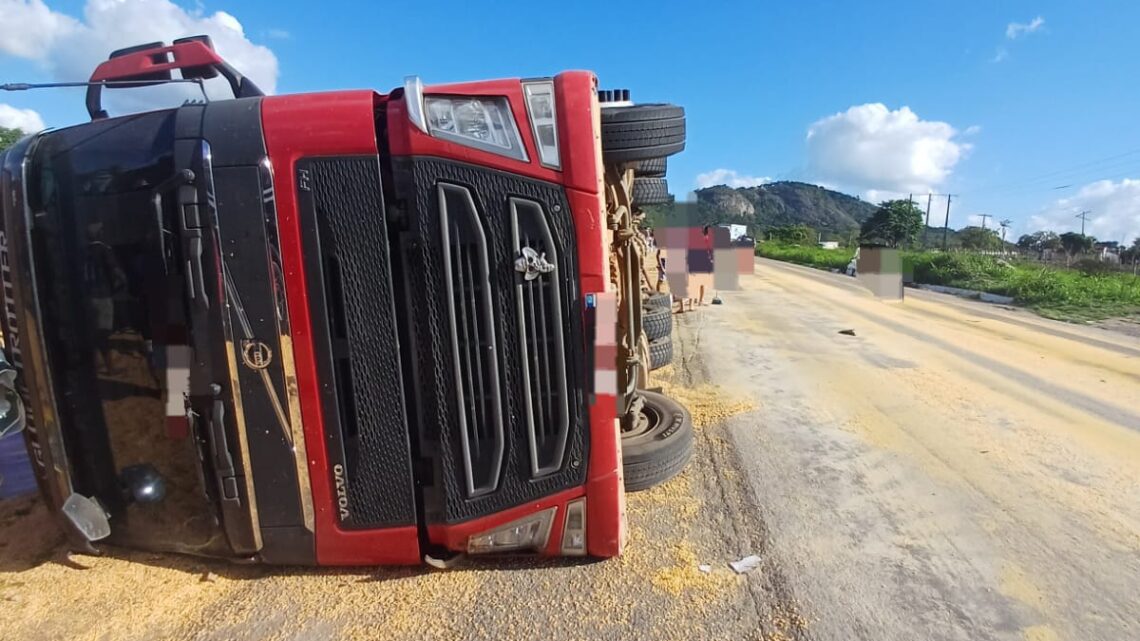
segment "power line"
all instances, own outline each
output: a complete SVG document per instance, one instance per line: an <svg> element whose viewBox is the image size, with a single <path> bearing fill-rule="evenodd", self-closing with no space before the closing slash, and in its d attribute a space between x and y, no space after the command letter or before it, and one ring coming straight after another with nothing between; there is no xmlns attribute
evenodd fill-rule
<svg viewBox="0 0 1140 641"><path fill-rule="evenodd" d="M992 183L988 185L983 185L972 193L984 193L1007 190L1042 181L1056 180L1068 174L1075 172L1088 173L1079 171L1095 167L1094 171L1102 171L1111 167L1122 166L1140 162L1140 158L1134 158L1121 162L1113 163L1105 167L1096 167L1103 164L1140 154L1140 148L1101 158L1041 174L1024 179L1006 183Z"/></svg>

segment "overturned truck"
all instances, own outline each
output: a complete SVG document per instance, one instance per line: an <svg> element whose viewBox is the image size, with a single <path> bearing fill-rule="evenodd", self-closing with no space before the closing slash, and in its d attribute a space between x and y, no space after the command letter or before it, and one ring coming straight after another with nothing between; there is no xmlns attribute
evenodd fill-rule
<svg viewBox="0 0 1140 641"><path fill-rule="evenodd" d="M2 328L19 398L7 418L22 422L42 493L76 549L96 553L101 543L269 563L335 565L410 564L462 554L618 555L624 545L624 491L659 483L680 471L689 457L693 434L686 409L647 388L649 354L640 278L643 256L639 204L665 199L664 159L685 147L685 114L679 106L630 104L628 92L599 92L593 74L573 71L546 78L425 86L415 77L386 95L369 90L268 96L218 56L206 36L117 50L85 82L90 123L30 135L0 155L0 249L5 302ZM104 91L172 83L227 85L232 99L188 101L176 108L111 117L103 107Z"/></svg>

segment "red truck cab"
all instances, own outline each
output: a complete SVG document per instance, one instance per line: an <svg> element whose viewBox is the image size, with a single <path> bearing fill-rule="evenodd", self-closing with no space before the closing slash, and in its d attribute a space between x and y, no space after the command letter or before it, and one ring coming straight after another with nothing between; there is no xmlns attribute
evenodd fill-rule
<svg viewBox="0 0 1140 641"><path fill-rule="evenodd" d="M286 564L413 564L432 554L509 552L609 557L620 553L624 538L624 501L615 371L615 293L610 270L596 78L588 72L428 87L414 79L385 95L367 90L266 96L222 60L203 37L118 51L94 73L87 100L92 122L30 136L0 155L0 257L5 297L5 354L16 370L30 451L43 492L77 548L93 549L99 540L134 547ZM165 81L175 69L188 81L223 76L236 97L117 117L103 112L101 89Z"/></svg>

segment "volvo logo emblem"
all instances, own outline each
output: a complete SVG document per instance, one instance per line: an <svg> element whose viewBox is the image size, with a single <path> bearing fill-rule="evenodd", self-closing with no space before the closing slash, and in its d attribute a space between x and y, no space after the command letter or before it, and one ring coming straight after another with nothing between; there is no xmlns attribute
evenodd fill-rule
<svg viewBox="0 0 1140 641"><path fill-rule="evenodd" d="M262 342L257 340L248 339L242 341L242 348L241 352L243 363L248 367L255 370L262 370L269 366L273 357L273 353L269 346Z"/></svg>
<svg viewBox="0 0 1140 641"><path fill-rule="evenodd" d="M542 274L552 273L555 269L555 265L547 260L544 253L540 254L530 247L523 247L520 252L520 256L515 260L515 270L524 275L524 278L527 282L533 280Z"/></svg>

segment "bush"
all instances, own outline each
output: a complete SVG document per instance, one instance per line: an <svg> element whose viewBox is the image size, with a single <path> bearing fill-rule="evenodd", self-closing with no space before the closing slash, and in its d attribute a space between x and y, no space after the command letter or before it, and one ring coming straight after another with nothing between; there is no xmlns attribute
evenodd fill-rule
<svg viewBox="0 0 1140 641"><path fill-rule="evenodd" d="M1116 273L1120 271L1117 265L1096 259L1085 258L1073 263L1072 268L1088 275L1100 275Z"/></svg>
<svg viewBox="0 0 1140 641"><path fill-rule="evenodd" d="M816 246L804 246L784 244L776 241L766 241L759 244L756 250L756 254L763 257L810 266L822 269L832 269L845 270L853 255L853 250L847 249L823 249Z"/></svg>

